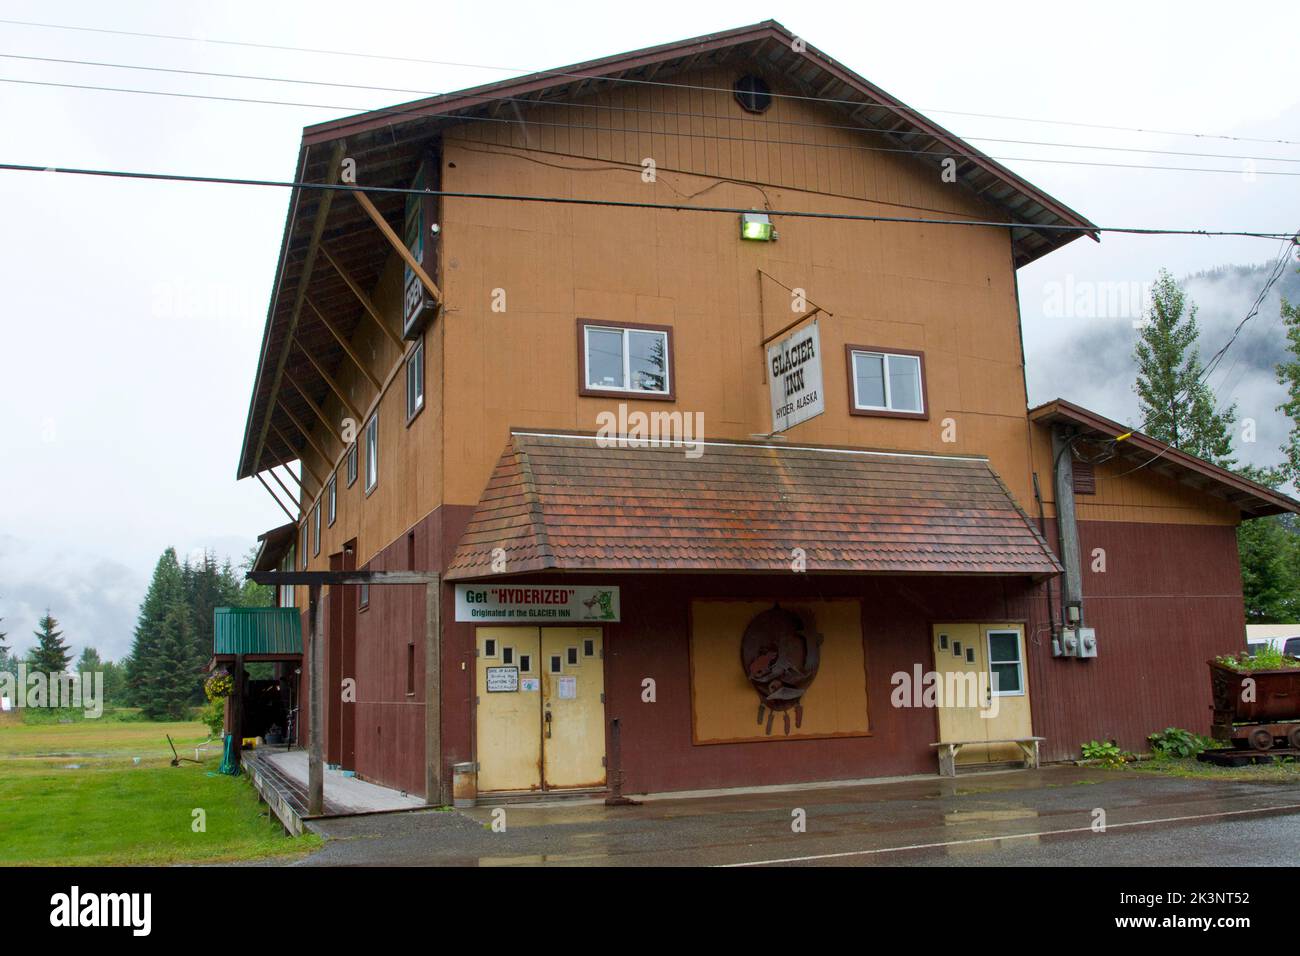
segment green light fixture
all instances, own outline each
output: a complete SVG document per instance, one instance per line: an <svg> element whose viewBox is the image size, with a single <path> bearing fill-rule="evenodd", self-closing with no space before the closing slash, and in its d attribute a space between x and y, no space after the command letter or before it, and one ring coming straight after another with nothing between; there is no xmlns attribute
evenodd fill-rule
<svg viewBox="0 0 1300 956"><path fill-rule="evenodd" d="M742 240L770 242L776 239L776 234L769 215L765 213L752 212L741 214L741 236Z"/></svg>

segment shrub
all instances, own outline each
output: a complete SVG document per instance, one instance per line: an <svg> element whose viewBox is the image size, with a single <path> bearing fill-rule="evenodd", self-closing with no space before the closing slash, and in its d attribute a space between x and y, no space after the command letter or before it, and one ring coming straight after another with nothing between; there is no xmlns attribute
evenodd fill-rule
<svg viewBox="0 0 1300 956"><path fill-rule="evenodd" d="M1244 650L1238 656L1224 655L1215 658L1216 662L1238 671L1249 671L1294 668L1300 667L1300 659L1284 655L1275 647L1270 645L1259 648L1253 656Z"/></svg>
<svg viewBox="0 0 1300 956"><path fill-rule="evenodd" d="M1210 738L1195 734L1189 731L1174 727L1169 727L1164 730L1147 736L1154 754L1167 756L1185 758L1194 756L1213 746L1215 742Z"/></svg>
<svg viewBox="0 0 1300 956"><path fill-rule="evenodd" d="M1101 762L1104 766L1114 768L1124 766L1129 760L1133 759L1133 755L1121 749L1112 741L1101 742L1094 740L1081 745L1082 758L1086 760L1095 760Z"/></svg>
<svg viewBox="0 0 1300 956"><path fill-rule="evenodd" d="M212 700L200 710L200 719L207 725L212 736L216 737L222 733L224 722L224 700L219 698Z"/></svg>

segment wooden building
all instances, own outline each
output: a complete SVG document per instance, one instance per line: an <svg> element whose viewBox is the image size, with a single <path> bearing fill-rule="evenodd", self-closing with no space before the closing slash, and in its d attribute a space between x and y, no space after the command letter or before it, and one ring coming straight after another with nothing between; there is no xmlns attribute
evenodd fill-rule
<svg viewBox="0 0 1300 956"><path fill-rule="evenodd" d="M1296 509L1296 502L1141 436L1063 400L1028 410L1015 270L1093 230L1088 220L771 21L306 128L293 193L238 467L284 501L297 531L266 536L259 569L437 572L440 624L430 638L424 587L334 585L321 598L325 759L380 783L421 794L429 760L442 798L455 764L475 763L483 794L603 789L618 781L627 793L934 772L937 742L963 741L959 763L994 764L1018 756L1017 745L978 742L1041 738L1044 758L1067 759L1092 737L1139 749L1148 733L1173 724L1208 729L1206 657L1243 647L1243 609L1233 528L1243 519ZM998 678L982 700L912 699L903 678ZM774 422L773 381L805 392L794 419ZM306 609L307 589L284 586L281 602ZM669 428L672 440L643 443L647 427Z"/></svg>

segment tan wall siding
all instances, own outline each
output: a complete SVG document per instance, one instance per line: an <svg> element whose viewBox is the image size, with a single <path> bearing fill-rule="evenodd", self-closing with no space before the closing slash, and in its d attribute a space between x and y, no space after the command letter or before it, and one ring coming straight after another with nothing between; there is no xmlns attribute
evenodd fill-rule
<svg viewBox="0 0 1300 956"><path fill-rule="evenodd" d="M704 413L706 437L748 439L771 429L762 340L794 319L788 287L801 289L820 308L827 413L786 433L789 441L988 455L1022 502L1029 497L1023 374L1009 239L1003 230L778 218L779 241L769 244L743 243L735 215L448 199L443 232L448 349L460 358L447 377L447 502L475 503L513 425L595 430L599 411L616 408L619 401L578 396L577 318L672 325L678 411ZM862 138L844 131L777 124L839 122L834 115L797 102L778 101L764 120L748 119L728 94L640 89L604 98L627 109L617 114L559 106L532 112L528 127L474 123L451 131L444 142L444 188L670 203L689 201L714 205L904 216L953 214L988 217L993 213L925 166L892 153L779 145L762 138L807 139L827 145L861 144ZM924 350L931 418L921 421L851 416L844 344ZM668 114L686 110L724 115L726 119L687 121ZM671 133L680 131L750 138L747 142L713 141ZM641 160L656 158L657 182L643 182ZM505 290L506 312L490 311L494 289ZM730 82L730 76L703 74L691 79L704 85ZM943 441L944 418L954 420L956 441ZM593 125L584 131L539 125L546 122ZM660 402L639 402L632 409L668 411ZM598 131L639 124L647 133ZM762 180L761 184L719 181L719 177Z"/></svg>
<svg viewBox="0 0 1300 956"><path fill-rule="evenodd" d="M1240 520L1240 512L1235 507L1150 470L1138 467L1142 461L1113 459L1095 466L1096 494L1075 496L1077 519L1082 521L1135 522L1171 524L1236 525ZM1038 473L1047 516L1055 517L1055 494L1052 479L1051 433L1049 428L1034 424L1032 429L1033 468Z"/></svg>

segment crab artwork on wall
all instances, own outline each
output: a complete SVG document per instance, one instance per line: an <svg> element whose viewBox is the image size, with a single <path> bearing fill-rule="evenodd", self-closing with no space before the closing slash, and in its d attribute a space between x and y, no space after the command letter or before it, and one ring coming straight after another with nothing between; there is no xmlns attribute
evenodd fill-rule
<svg viewBox="0 0 1300 956"><path fill-rule="evenodd" d="M818 672L823 634L817 633L812 613L785 609L776 604L772 608L755 615L746 627L741 642L741 662L747 677L759 696L758 722L761 726L766 718L765 734L771 736L776 713L782 714L785 736L791 733L791 710L794 715L794 728L801 728L803 716L803 696Z"/></svg>

